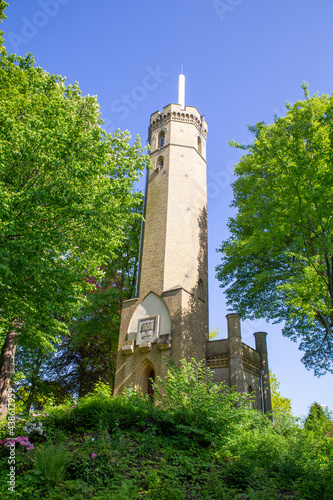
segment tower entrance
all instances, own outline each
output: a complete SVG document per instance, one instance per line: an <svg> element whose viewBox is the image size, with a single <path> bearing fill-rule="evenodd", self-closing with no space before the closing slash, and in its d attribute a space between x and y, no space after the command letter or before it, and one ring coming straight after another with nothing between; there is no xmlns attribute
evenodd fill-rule
<svg viewBox="0 0 333 500"><path fill-rule="evenodd" d="M154 395L155 370L150 361L146 360L143 365L138 377L137 382L137 387L141 390L143 394L148 394L152 399Z"/></svg>

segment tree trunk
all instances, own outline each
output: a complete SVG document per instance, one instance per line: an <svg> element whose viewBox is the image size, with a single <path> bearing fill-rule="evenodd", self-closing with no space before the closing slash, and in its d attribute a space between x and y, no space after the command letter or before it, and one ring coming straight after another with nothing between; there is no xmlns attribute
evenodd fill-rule
<svg viewBox="0 0 333 500"><path fill-rule="evenodd" d="M7 335L4 344L2 348L0 359L0 420L5 419L7 415L8 411L9 390L10 386L10 381L14 373L14 362L15 354L17 343L17 333L14 327Z"/></svg>

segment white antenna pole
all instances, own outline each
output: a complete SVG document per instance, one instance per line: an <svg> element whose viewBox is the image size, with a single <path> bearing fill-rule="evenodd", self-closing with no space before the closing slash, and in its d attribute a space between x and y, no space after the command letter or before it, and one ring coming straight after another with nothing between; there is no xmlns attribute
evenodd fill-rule
<svg viewBox="0 0 333 500"><path fill-rule="evenodd" d="M186 109L185 108L185 75L182 74L182 64L181 67L181 72L178 79L178 104L180 104L182 110Z"/></svg>

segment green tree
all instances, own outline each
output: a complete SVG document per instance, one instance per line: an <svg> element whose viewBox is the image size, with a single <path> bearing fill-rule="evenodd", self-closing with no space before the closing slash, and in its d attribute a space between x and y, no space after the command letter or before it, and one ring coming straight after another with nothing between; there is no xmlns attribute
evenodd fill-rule
<svg viewBox="0 0 333 500"><path fill-rule="evenodd" d="M282 333L295 341L300 338L300 349L305 352L302 360L308 369L312 368L317 376L329 371L333 373L333 217L333 146L333 97L326 95L309 97L307 85L303 84L305 100L288 105L285 117L276 118L273 124L258 123L249 129L254 133L254 143L248 146L232 143L236 147L247 150L235 168L237 178L233 186L234 194L233 206L239 211L229 222L231 236L219 249L222 254L222 262L216 269L222 287L227 287L226 293L228 301L243 317L254 318L265 317L276 322L286 321Z"/></svg>
<svg viewBox="0 0 333 500"><path fill-rule="evenodd" d="M333 424L331 420L332 416L328 409L316 402L314 402L310 407L308 415L305 420L304 427L306 430L315 432L316 434L320 434L324 435L328 432L332 430Z"/></svg>
<svg viewBox="0 0 333 500"><path fill-rule="evenodd" d="M217 328L211 328L209 331L209 340L213 340L217 338L219 336L220 332L219 327L215 327Z"/></svg>
<svg viewBox="0 0 333 500"><path fill-rule="evenodd" d="M271 398L272 404L272 409L274 414L278 414L291 415L291 399L281 396L279 389L280 384L277 379L275 374L270 371L269 377L270 377Z"/></svg>
<svg viewBox="0 0 333 500"><path fill-rule="evenodd" d="M140 235L140 220L136 218L126 231L126 237L123 241L118 257L107 263L104 268L105 274L102 280L97 280L90 278L96 286L95 290L88 294L87 301L81 312L79 317L74 320L70 326L71 334L63 336L61 343L57 348L57 352L46 365L45 375L47 379L64 386L64 391L69 387L72 394L80 397L92 391L96 383L101 381L110 385L113 390L122 304L126 300L135 295L139 253ZM135 210L140 213L142 209L142 197Z"/></svg>
<svg viewBox="0 0 333 500"><path fill-rule="evenodd" d="M0 309L2 344L0 363L0 415L6 416L9 382L14 370L14 356L17 343L23 346L50 349L58 334L67 331L65 319L76 317L87 297L87 292L96 288L88 279L89 275L101 280L105 273L103 265L117 255L126 228L134 218L140 216L131 209L136 205L138 194L133 194L133 186L149 159L143 156L139 138L131 146L129 133L117 131L113 136L104 132L96 96L83 96L77 84L65 86L64 78L50 74L35 65L31 54L23 58L8 54L2 44L0 66ZM0 3L1 18L5 4Z"/></svg>
<svg viewBox="0 0 333 500"><path fill-rule="evenodd" d="M53 357L51 353L46 353L39 349L34 349L22 348L19 344L15 356L15 374L11 382L14 393L16 410L30 412L32 405L34 408L48 404L62 404L67 400L72 398L72 393L70 383L62 384L57 380L49 380L44 376L47 370L49 357Z"/></svg>

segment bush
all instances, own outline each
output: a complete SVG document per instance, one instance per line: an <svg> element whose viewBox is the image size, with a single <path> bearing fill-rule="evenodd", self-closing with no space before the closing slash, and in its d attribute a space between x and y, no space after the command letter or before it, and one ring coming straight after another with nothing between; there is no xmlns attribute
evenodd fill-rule
<svg viewBox="0 0 333 500"><path fill-rule="evenodd" d="M333 442L332 438L327 437L320 432L305 429L300 432L299 439L294 443L294 447L292 453L294 459L295 469L297 470L296 487L302 498L312 500L331 500L333 497Z"/></svg>
<svg viewBox="0 0 333 500"><path fill-rule="evenodd" d="M179 435L186 435L192 440L204 443L213 443L227 437L231 433L241 424L245 426L245 422L250 422L257 412L250 409L250 399L247 395L243 395L228 387L223 383L214 383L212 371L205 367L204 362L198 362L193 359L189 362L182 360L179 368L167 360L169 371L164 383L159 377L155 386L156 400L175 426Z"/></svg>
<svg viewBox="0 0 333 500"><path fill-rule="evenodd" d="M49 416L45 422L46 427L49 431L56 428L72 432L94 430L101 426L109 430L110 434L118 426L122 429L128 428L134 425L138 425L147 419L153 411L153 405L149 398L135 394L131 395L126 394L122 396L114 397L105 389L104 385L98 385L94 392L86 395L78 400L77 405L65 405L50 410Z"/></svg>
<svg viewBox="0 0 333 500"><path fill-rule="evenodd" d="M43 419L49 446L36 445L35 449L27 452L19 446L17 455L18 489L22 494L17 498L44 498L48 500L95 498L100 499L175 499L195 498L199 500L271 500L275 499L306 500L333 500L333 439L324 433L328 423L316 422L316 415L302 429L293 417L277 416L273 421L250 407L248 398L214 382L210 371L201 364L193 361L181 363L180 369L172 366L165 382L158 380L155 389L157 405L153 404L148 397L129 389L121 396L113 397L103 385L99 385L93 393L79 399L77 407L69 404L49 410L51 415ZM33 457L36 465L32 470Z"/></svg>

